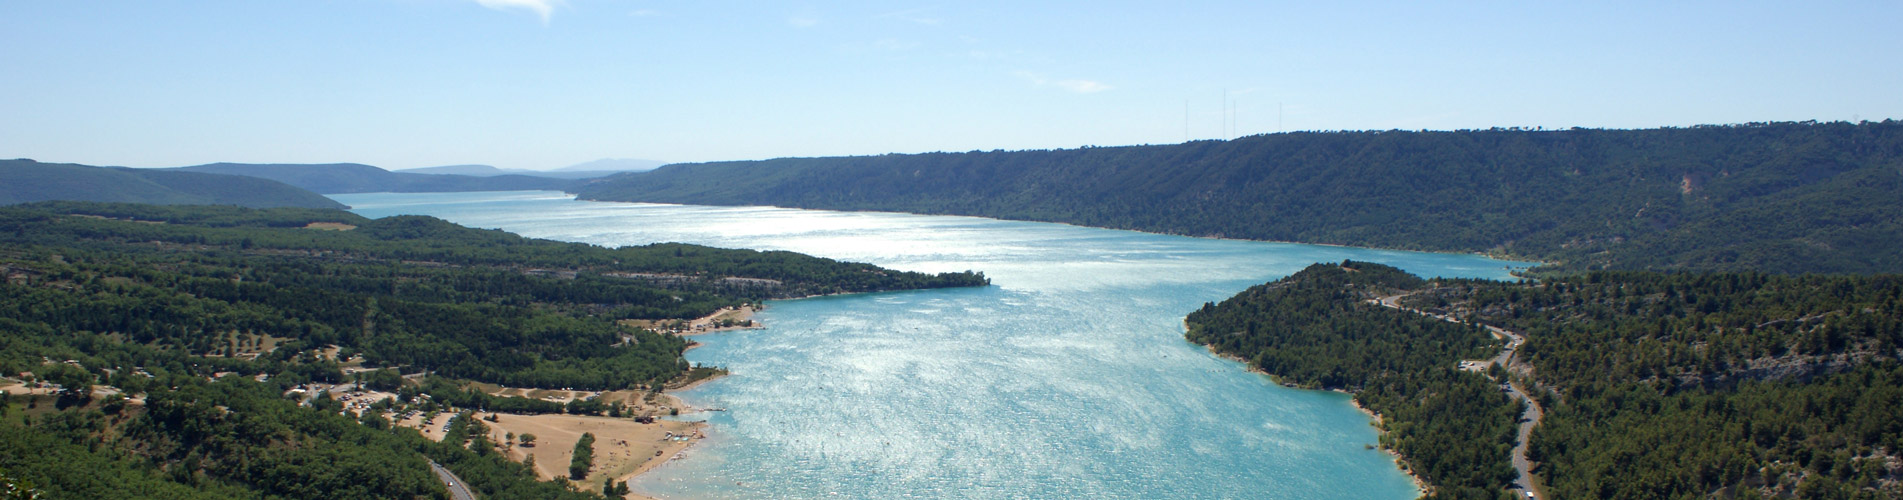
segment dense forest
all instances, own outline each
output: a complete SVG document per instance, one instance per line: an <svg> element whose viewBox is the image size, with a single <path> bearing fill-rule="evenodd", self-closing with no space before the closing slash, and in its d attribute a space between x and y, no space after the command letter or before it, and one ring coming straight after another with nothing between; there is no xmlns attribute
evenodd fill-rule
<svg viewBox="0 0 1903 500"><path fill-rule="evenodd" d="M1680 274L1600 272L1558 277L1527 284L1449 280L1406 300L1417 306L1523 332L1528 338L1524 352L1549 413L1533 435L1531 452L1554 495L1563 498L1688 498L1730 493L1748 498L1793 495L1802 498L1895 498L1903 495L1903 314L1903 276L1780 276L1749 272Z"/></svg>
<svg viewBox="0 0 1903 500"><path fill-rule="evenodd" d="M613 389L659 384L682 372L681 340L619 325L614 320L689 318L757 300L823 294L986 284L978 273L918 274L793 254L666 244L616 249L524 238L500 231L468 229L429 217L403 216L372 220L339 211L50 203L0 210L0 243L9 281L0 291L0 321L16 322L24 336L40 340L13 348L39 351L0 356L0 371L21 372L45 355L68 359L147 346L188 356L224 356L266 342L285 343L274 352L285 354L335 344L374 366L400 366L460 378L520 386ZM116 359L106 365L128 369L146 364L132 355L136 359Z"/></svg>
<svg viewBox="0 0 1903 500"><path fill-rule="evenodd" d="M1534 283L1439 279L1423 282L1375 264L1319 265L1190 314L1189 339L1244 359L1290 383L1358 391L1356 399L1385 418L1386 438L1441 495L1466 498L1490 498L1486 486L1483 481L1450 479L1436 471L1496 471L1509 452L1497 431L1502 413L1497 394L1456 385L1463 380L1479 390L1487 377L1529 382L1546 413L1531 437L1529 457L1555 498L1698 498L1702 497L1897 498L1903 491L1903 279L1898 276L1789 276L1750 272L1699 273L1597 272L1550 277ZM1486 358L1484 338L1473 325L1497 326L1521 333L1527 338L1512 371L1455 372L1454 360ZM1416 425L1465 430L1469 439L1450 439L1430 447L1407 447ZM1404 294L1401 304L1465 321L1460 325L1368 303L1372 296Z"/></svg>
<svg viewBox="0 0 1903 500"><path fill-rule="evenodd" d="M322 398L309 407L279 395L295 384L279 377L266 382L231 375L208 381L205 377L154 369L155 376L141 393L142 405L116 395L90 401L75 397L8 397L0 412L0 473L23 491L38 492L41 499L149 498L153 499L276 498L358 499L365 498L449 498L442 482L430 474L429 460L451 468L485 498L508 499L601 498L595 495L576 492L559 483L538 481L529 469L500 455L478 433L458 428L481 424L473 419L451 424L452 435L437 443L413 429L393 426L379 414L367 413L361 419L340 412L336 402Z"/></svg>
<svg viewBox="0 0 1903 500"><path fill-rule="evenodd" d="M425 466L425 456L455 471L490 498L557 498L574 493L535 480L527 469L497 457L479 436L441 446L371 415L360 421L337 413L340 404L321 396L306 407L282 396L301 384L359 379L387 389L404 384L399 373L433 374L403 392L481 408L592 413L602 410L460 391L451 379L538 388L613 389L656 388L689 372L684 339L626 326L617 320L690 318L758 300L819 294L987 284L977 273L918 274L795 254L668 244L613 249L532 239L414 216L367 219L341 211L51 202L0 208L0 374L22 374L63 389L56 401L45 397L12 398L1 406L13 413L0 424L0 474L58 498L144 497L159 498L441 498L445 492ZM94 386L108 387L141 401L93 397ZM372 370L345 376L344 364Z"/></svg>
<svg viewBox="0 0 1903 500"><path fill-rule="evenodd" d="M1179 234L1438 251L1484 252L1551 262L1546 270L1753 270L1780 272L1903 272L1903 222L1892 215L1903 210L1903 122L1779 123L1640 130L1525 130L1299 132L1180 144L1041 151L983 151L669 165L648 173L623 174L578 188L581 199L889 211L987 216Z"/></svg>
<svg viewBox="0 0 1903 500"><path fill-rule="evenodd" d="M26 159L0 160L0 205L59 200L187 205L235 205L256 208L289 207L316 208L345 208L342 204L318 194L276 181L252 177L166 170L99 167L71 164L42 163Z"/></svg>
<svg viewBox="0 0 1903 500"><path fill-rule="evenodd" d="M1460 360L1491 357L1500 344L1481 328L1438 320L1372 304L1368 300L1423 286L1423 280L1391 267L1373 263L1345 262L1339 265L1317 264L1279 281L1254 287L1220 303L1207 305L1187 317L1188 338L1217 352L1236 357L1290 385L1352 391L1358 404L1382 417L1382 445L1401 454L1411 470L1431 486L1430 498L1492 498L1515 480L1507 451L1513 447L1515 418L1521 413L1520 404L1501 393L1488 375L1455 369Z"/></svg>

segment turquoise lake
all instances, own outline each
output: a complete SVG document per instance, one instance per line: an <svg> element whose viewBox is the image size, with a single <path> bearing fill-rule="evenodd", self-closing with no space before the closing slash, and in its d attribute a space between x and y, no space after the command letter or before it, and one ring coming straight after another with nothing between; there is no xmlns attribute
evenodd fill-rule
<svg viewBox="0 0 1903 500"><path fill-rule="evenodd" d="M678 459L632 482L635 491L662 498L724 499L1091 498L1406 499L1420 494L1387 453L1368 448L1377 432L1344 394L1284 388L1183 340L1182 317L1196 308L1317 263L1349 259L1387 263L1424 276L1507 278L1508 268L1529 265L1474 256L1195 238L983 218L765 208L583 202L555 192L331 195L361 215L426 214L472 227L497 228L532 237L617 246L670 242L797 252L912 271L982 271L995 282L992 287L853 295L772 302L758 317L768 328L694 337L705 345L687 352L690 361L727 367L733 374L680 395L696 406L729 408L688 417L710 421L710 436Z"/></svg>

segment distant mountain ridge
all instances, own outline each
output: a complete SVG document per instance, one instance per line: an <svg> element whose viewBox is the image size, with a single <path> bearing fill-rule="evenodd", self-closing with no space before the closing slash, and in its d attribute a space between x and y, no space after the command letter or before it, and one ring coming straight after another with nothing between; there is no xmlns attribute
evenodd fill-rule
<svg viewBox="0 0 1903 500"><path fill-rule="evenodd" d="M403 173L413 173L439 175L455 175L488 176L503 175L513 173L532 172L527 170L513 169L503 169L489 165L473 164L451 165L393 170L392 172Z"/></svg>
<svg viewBox="0 0 1903 500"><path fill-rule="evenodd" d="M508 175L517 175L561 179L585 179L603 177L623 172L625 170L570 170L571 167L554 170L507 169L486 165L449 165L447 166L429 167L395 170L394 173L406 173L440 175L462 175L480 177L490 177Z"/></svg>
<svg viewBox="0 0 1903 500"><path fill-rule="evenodd" d="M74 164L44 163L26 159L0 160L0 205L57 200L182 205L234 205L255 208L285 207L343 209L347 206L316 193L274 180L212 173L116 167L100 167Z"/></svg>
<svg viewBox="0 0 1903 500"><path fill-rule="evenodd" d="M324 164L260 164L214 163L169 170L239 175L270 179L324 194L378 192L445 192L535 190L570 190L578 183L574 180L519 175L475 176L393 172L369 165L350 163Z"/></svg>
<svg viewBox="0 0 1903 500"><path fill-rule="evenodd" d="M1688 270L1753 269L1774 272L1903 272L1903 222L1894 214L1903 213L1903 121L1858 124L1802 122L1635 130L1526 130L1302 132L1170 145L786 159L670 165L651 172L618 175L579 188L580 199L973 215L1191 235L1441 251L1481 252L1557 262L1547 270L1624 269Z"/></svg>
<svg viewBox="0 0 1903 500"><path fill-rule="evenodd" d="M554 171L565 172L620 172L649 171L667 164L662 161L642 159L612 158L605 158L556 169Z"/></svg>

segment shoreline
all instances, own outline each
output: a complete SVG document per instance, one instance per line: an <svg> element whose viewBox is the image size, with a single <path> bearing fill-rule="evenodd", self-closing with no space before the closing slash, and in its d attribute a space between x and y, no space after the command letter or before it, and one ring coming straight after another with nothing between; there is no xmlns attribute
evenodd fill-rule
<svg viewBox="0 0 1903 500"><path fill-rule="evenodd" d="M685 331L674 333L678 336L687 337L725 331L760 329L765 329L764 325L752 319L756 312L765 309L765 304L756 307L752 305L743 305L736 308L722 308L709 315L689 321ZM714 326L723 319L735 323L730 326Z"/></svg>
<svg viewBox="0 0 1903 500"><path fill-rule="evenodd" d="M664 465L686 457L685 452L696 444L705 439L705 431L709 425L704 421L693 423L689 428L694 431L696 437L683 442L672 442L661 450L662 454L656 456L638 465L631 471L613 476L616 484L627 484L639 477ZM626 497L638 500L660 500L656 497L633 491L631 487Z"/></svg>
<svg viewBox="0 0 1903 500"><path fill-rule="evenodd" d="M631 470L613 476L616 484L628 484L641 476L669 463L686 457L686 451L705 439L711 426L706 420L690 422L688 429L693 432L693 438L680 442L671 442L661 450L661 454L652 457L636 466ZM674 388L658 395L673 408L680 409L682 414L711 411L706 409L690 405L683 399L671 393L673 391L690 390L708 382L725 377L725 373L696 381L678 388ZM632 490L624 498L636 500L660 500L659 498Z"/></svg>
<svg viewBox="0 0 1903 500"><path fill-rule="evenodd" d="M749 304L733 307L723 307L706 316L684 320L679 319L659 320L621 320L617 322L625 326L645 329L659 334L679 336L683 338L717 332L738 330L763 329L764 325L752 319L755 313L765 309L765 304L756 305ZM718 326L721 321L729 321L729 326Z"/></svg>
<svg viewBox="0 0 1903 500"><path fill-rule="evenodd" d="M665 392L661 393L664 396L670 398L680 407L687 407L686 403L670 393L674 392L691 390L709 382L726 377L730 373L722 373L704 378L676 387L668 387Z"/></svg>
<svg viewBox="0 0 1903 500"><path fill-rule="evenodd" d="M767 306L761 302L758 306L744 305L737 308L723 308L709 315L689 321L687 330L673 334L683 338L719 332L764 329L765 325L753 320L754 314ZM669 463L686 457L685 452L696 444L705 439L710 426L705 420L690 423L690 428L694 437L685 441L675 442L671 441L661 449L659 454L642 461L631 470L623 471L612 476L616 484L628 484L641 476ZM675 387L668 387L658 394L664 404L685 414L710 411L689 404L674 392L692 390L706 384L726 377L730 374L724 372ZM635 500L661 500L654 496L631 490L624 498ZM721 319L725 319L748 324L722 327L716 326L708 327ZM698 347L702 344L690 341L686 351Z"/></svg>
<svg viewBox="0 0 1903 500"><path fill-rule="evenodd" d="M611 403L630 405L632 411L620 417L590 415L475 412L473 416L485 421L492 440L511 461L522 463L533 455L538 479L563 481L582 491L598 491L605 480L611 478L616 483L626 483L664 464L683 457L686 450L707 437L710 425L704 420L673 419L708 411L691 405L671 391L689 389L721 377L717 375L657 393L649 393L645 390L581 391L530 389L488 385L476 388L491 395L525 397L561 402L586 397L595 397ZM571 444L583 433L595 434L595 465L583 480L570 480L565 470L572 454ZM417 428L433 439L441 439L450 420L442 417L425 422L421 414L412 418L397 420L394 425ZM532 432L538 438L533 446L515 443L514 436ZM636 416L654 417L649 424L635 420ZM628 498L655 499L632 492Z"/></svg>
<svg viewBox="0 0 1903 500"><path fill-rule="evenodd" d="M1519 270L1523 270L1559 263L1536 260L1530 257L1518 257L1507 254L1494 254L1484 250L1465 251L1457 250L1428 250L1354 245L1337 243L1324 243L1278 240L1253 239L1224 236L1201 235L1137 229L1094 226L1070 222L1030 219L1021 219L969 214L925 213L884 210L858 210L768 205L756 205L734 204L723 205L617 200L581 198L579 193L562 191L575 201L606 203L634 203L659 205L718 207L756 207L848 213L866 213L945 217L963 217L998 221L1043 223L1085 228L1132 232L1155 235L1173 236L1224 241L1237 241L1322 246L1369 250L1396 251L1455 255L1473 255L1492 259L1535 264Z"/></svg>
<svg viewBox="0 0 1903 500"><path fill-rule="evenodd" d="M1373 449L1378 449L1392 458L1398 470L1408 476L1423 497L1432 495L1432 486L1412 470L1405 457L1396 450L1376 442ZM1386 436L1387 432L1384 424L1385 420L1380 414L1362 405L1358 400L1354 399L1354 393L1338 389L1328 389L1330 391L1349 395L1350 404L1358 411L1368 416L1371 420L1370 425L1378 429L1378 437Z"/></svg>
<svg viewBox="0 0 1903 500"><path fill-rule="evenodd" d="M1212 346L1204 344L1206 350L1219 358L1240 363L1247 372L1268 376L1277 385L1294 390L1313 390L1333 392L1348 395L1350 404L1358 411L1368 416L1370 420L1370 426L1377 427L1377 439L1386 435L1385 420L1381 415L1365 407L1354 397L1355 393L1343 389L1302 387L1282 381L1279 376L1253 367L1249 362L1234 354L1219 352ZM1381 451L1392 458L1397 469L1410 479L1422 496L1430 496L1432 488L1424 479L1414 472L1404 456L1395 450L1376 442L1373 448ZM1186 332L1188 326L1186 320L1184 326Z"/></svg>

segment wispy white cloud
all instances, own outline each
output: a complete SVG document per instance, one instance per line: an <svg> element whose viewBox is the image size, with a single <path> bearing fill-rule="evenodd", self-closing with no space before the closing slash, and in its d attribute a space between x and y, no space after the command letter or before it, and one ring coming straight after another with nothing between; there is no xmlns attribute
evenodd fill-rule
<svg viewBox="0 0 1903 500"><path fill-rule="evenodd" d="M1053 82L1053 84L1063 89L1078 93L1094 93L1112 89L1112 86L1100 82L1088 80L1070 79Z"/></svg>
<svg viewBox="0 0 1903 500"><path fill-rule="evenodd" d="M629 13L630 16L639 17L648 17L660 15L660 12L652 9L639 9Z"/></svg>
<svg viewBox="0 0 1903 500"><path fill-rule="evenodd" d="M802 14L789 17L787 20L788 25L798 28L809 28L817 25L821 22L819 18L811 15Z"/></svg>
<svg viewBox="0 0 1903 500"><path fill-rule="evenodd" d="M477 3L485 7L496 10L506 10L517 9L530 11L538 15L544 24L549 23L554 7L563 0L476 0Z"/></svg>
<svg viewBox="0 0 1903 500"><path fill-rule="evenodd" d="M1113 86L1098 81L1078 79L1051 80L1039 74L1026 71L1017 71L1016 75L1027 80L1037 87L1051 86L1075 93L1095 93L1113 89Z"/></svg>

